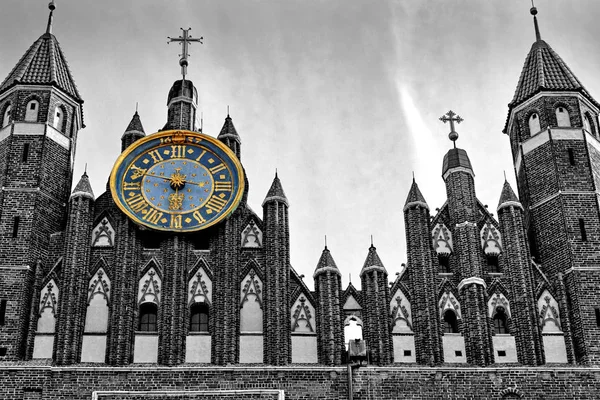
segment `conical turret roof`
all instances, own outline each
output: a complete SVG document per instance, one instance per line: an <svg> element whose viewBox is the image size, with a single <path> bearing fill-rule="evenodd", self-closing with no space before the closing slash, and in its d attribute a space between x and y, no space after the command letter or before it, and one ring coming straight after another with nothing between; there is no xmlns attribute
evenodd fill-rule
<svg viewBox="0 0 600 400"><path fill-rule="evenodd" d="M79 103L83 103L67 64L66 59L55 36L50 33L45 33L36 40L23 56L0 86L0 94L15 85L20 84L51 85L57 87L69 95Z"/></svg>
<svg viewBox="0 0 600 400"><path fill-rule="evenodd" d="M220 140L222 140L229 137L234 139L241 143L241 140L235 128L231 118L229 114L228 114L226 118L222 128L217 138Z"/></svg>
<svg viewBox="0 0 600 400"><path fill-rule="evenodd" d="M518 205L521 209L522 206L519 200L508 181L505 181L503 186L497 210L499 210L505 205Z"/></svg>
<svg viewBox="0 0 600 400"><path fill-rule="evenodd" d="M366 259L361 270L360 275L362 277L364 273L365 273L371 270L378 270L387 274L386 270L376 251L376 248L372 245L371 245Z"/></svg>
<svg viewBox="0 0 600 400"><path fill-rule="evenodd" d="M409 204L418 203L428 208L428 206L414 178L405 203L405 207L409 205Z"/></svg>
<svg viewBox="0 0 600 400"><path fill-rule="evenodd" d="M145 134L145 132L142 125L140 117L137 111L136 111L131 120L125 131L125 133L130 132L141 132Z"/></svg>
<svg viewBox="0 0 600 400"><path fill-rule="evenodd" d="M82 196L83 197L87 197L93 200L95 197L90 183L89 178L85 171L80 180L74 189L72 193L71 198Z"/></svg>
<svg viewBox="0 0 600 400"><path fill-rule="evenodd" d="M330 252L327 247L325 247L319 260L314 272L313 277L315 277L320 274L329 271L333 272L341 276L341 274Z"/></svg>
<svg viewBox="0 0 600 400"><path fill-rule="evenodd" d="M280 181L278 177L277 172L272 184L262 205L264 206L267 202L272 201L278 201L282 202L288 206L289 204L286 196L284 192Z"/></svg>

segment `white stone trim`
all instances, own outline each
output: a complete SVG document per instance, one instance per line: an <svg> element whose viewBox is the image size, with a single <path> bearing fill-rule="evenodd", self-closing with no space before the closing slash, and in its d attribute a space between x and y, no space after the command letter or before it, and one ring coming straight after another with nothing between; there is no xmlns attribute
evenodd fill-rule
<svg viewBox="0 0 600 400"><path fill-rule="evenodd" d="M589 195L600 196L600 192L596 191L558 191L558 192L530 206L529 209L532 210L554 199L559 196L564 195Z"/></svg>
<svg viewBox="0 0 600 400"><path fill-rule="evenodd" d="M523 212L524 210L524 209L521 203L517 201L506 201L498 206L496 211L497 211L498 214L502 209L507 208L512 206L513 207L521 209Z"/></svg>
<svg viewBox="0 0 600 400"><path fill-rule="evenodd" d="M129 131L126 131L122 134L121 139L127 134L133 133L140 134L143 136L147 136L145 134L145 132L137 130L133 130Z"/></svg>
<svg viewBox="0 0 600 400"><path fill-rule="evenodd" d="M114 396L129 396L134 395L137 397L153 397L162 396L171 398L177 396L177 397L186 398L185 396L196 395L237 395L238 398L242 398L246 395L252 394L267 395L277 395L277 400L285 400L284 390L276 389L251 389L245 390L241 389L239 390L179 390L167 391L163 390L149 391L96 391L92 392L92 400L100 400L107 399Z"/></svg>
<svg viewBox="0 0 600 400"><path fill-rule="evenodd" d="M483 288L487 288L486 287L485 281L481 278L477 277L469 277L471 278L466 278L461 281L458 286L458 290L460 291L464 286L472 284L475 284L483 286Z"/></svg>
<svg viewBox="0 0 600 400"><path fill-rule="evenodd" d="M269 201L275 200L283 203L289 208L289 204L287 199L285 197L277 196L270 196L266 198L265 199L262 204L263 207Z"/></svg>
<svg viewBox="0 0 600 400"><path fill-rule="evenodd" d="M584 140L584 132L585 132L582 128L562 127L552 127L551 130L551 136L553 140Z"/></svg>
<svg viewBox="0 0 600 400"><path fill-rule="evenodd" d="M332 272L340 276L341 276L341 273L338 268L330 266L325 266L327 267L320 268L315 271L313 275L313 279L314 279L319 275L328 272Z"/></svg>
<svg viewBox="0 0 600 400"><path fill-rule="evenodd" d="M175 102L186 102L191 104L193 105L195 109L197 107L197 103L193 101L193 100L186 96L178 96L180 97L175 97L171 99L171 100L167 106L168 108Z"/></svg>
<svg viewBox="0 0 600 400"><path fill-rule="evenodd" d="M463 167L455 167L447 170L446 173L443 174L443 179L446 180L449 175L453 173L460 172L465 172L469 174L470 174L474 179L475 175L472 169Z"/></svg>
<svg viewBox="0 0 600 400"><path fill-rule="evenodd" d="M46 132L46 136L58 144L62 147L68 150L70 149L70 139L57 130L53 127L49 125L47 125Z"/></svg>
<svg viewBox="0 0 600 400"><path fill-rule="evenodd" d="M361 277L366 273L371 271L376 270L383 272L387 274L387 273L386 269L383 266L373 265L362 269L359 275Z"/></svg>
<svg viewBox="0 0 600 400"><path fill-rule="evenodd" d="M220 140L224 138L232 138L237 141L237 142L241 144L241 138L237 135L229 134L230 133L226 134L219 134L218 139Z"/></svg>
<svg viewBox="0 0 600 400"><path fill-rule="evenodd" d="M521 143L521 147L523 152L523 155L527 154L537 148L550 141L550 133L549 129L546 129L532 136L526 140Z"/></svg>
<svg viewBox="0 0 600 400"><path fill-rule="evenodd" d="M424 208L428 210L428 211L430 210L427 204L427 203L420 201L415 201L406 204L403 209L404 212L411 208L415 206L419 206Z"/></svg>
<svg viewBox="0 0 600 400"><path fill-rule="evenodd" d="M13 135L43 135L45 129L46 123L28 122L14 122L14 128Z"/></svg>
<svg viewBox="0 0 600 400"><path fill-rule="evenodd" d="M477 224L469 221L465 221L461 223L457 223L455 226L456 228L465 227L477 227Z"/></svg>
<svg viewBox="0 0 600 400"><path fill-rule="evenodd" d="M521 151L518 151L514 164L516 172L518 173L521 167L522 162L522 158Z"/></svg>
<svg viewBox="0 0 600 400"><path fill-rule="evenodd" d="M27 271L31 270L31 267L27 265L15 266L1 266L0 264L0 269L15 270L20 270Z"/></svg>

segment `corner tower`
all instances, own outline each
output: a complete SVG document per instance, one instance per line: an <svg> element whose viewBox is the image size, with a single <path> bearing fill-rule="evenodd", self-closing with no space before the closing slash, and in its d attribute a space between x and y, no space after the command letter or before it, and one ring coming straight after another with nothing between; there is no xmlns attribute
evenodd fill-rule
<svg viewBox="0 0 600 400"><path fill-rule="evenodd" d="M23 293L19 301L9 301L10 318L0 332L0 347L7 347L7 358L19 358L25 353L24 334L27 330L29 291L25 286L33 267L39 259L42 265L46 261L50 235L65 229L67 208L72 181L72 172L76 140L79 129L83 128L82 107L83 101L78 91L59 43L52 33L54 2L49 2L50 11L46 31L35 41L0 85L0 202L1 215L0 222L0 268L7 270L7 279L1 288L5 292Z"/></svg>
<svg viewBox="0 0 600 400"><path fill-rule="evenodd" d="M599 199L600 191L600 147L598 125L599 104L587 91L562 59L541 37L536 15L537 11L534 6L530 11L533 16L536 39L525 61L514 96L509 106L509 113L504 132L509 135L520 197L524 210L524 219L532 255L541 265L544 272L555 285L561 316L565 317L565 342L574 344L566 347L570 362L593 363L600 362L600 348L596 346L600 339L597 316L597 286L600 279L600 219Z"/></svg>

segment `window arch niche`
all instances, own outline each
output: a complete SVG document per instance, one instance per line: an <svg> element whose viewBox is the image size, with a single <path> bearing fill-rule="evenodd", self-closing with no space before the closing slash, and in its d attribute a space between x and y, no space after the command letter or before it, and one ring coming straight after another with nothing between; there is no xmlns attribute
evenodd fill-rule
<svg viewBox="0 0 600 400"><path fill-rule="evenodd" d="M262 308L263 292L262 293L263 284L260 278L256 273L255 269L251 268L247 275L244 278L241 283L240 294L241 299L240 302L240 332L263 332L263 312Z"/></svg>
<svg viewBox="0 0 600 400"><path fill-rule="evenodd" d="M461 312L460 305L453 293L449 291L445 291L441 297L438 305L442 322L444 326L444 333L460 333L459 326L459 321L461 318Z"/></svg>
<svg viewBox="0 0 600 400"><path fill-rule="evenodd" d="M157 327L158 307L160 303L161 291L161 279L154 267L150 267L141 279L140 279L138 287L138 303L139 307L138 326L138 330L142 331L151 332L157 331Z"/></svg>
<svg viewBox="0 0 600 400"><path fill-rule="evenodd" d="M542 328L542 333L557 333L562 331L559 308L557 303L553 296L549 292L548 290L544 290L537 303L538 309L538 316L541 328Z"/></svg>
<svg viewBox="0 0 600 400"><path fill-rule="evenodd" d="M36 99L33 99L28 102L26 106L25 117L25 121L28 122L37 122L38 118L40 104Z"/></svg>
<svg viewBox="0 0 600 400"><path fill-rule="evenodd" d="M12 121L12 105L9 103L6 107L3 114L2 115L2 122L1 127L3 128L10 124Z"/></svg>
<svg viewBox="0 0 600 400"><path fill-rule="evenodd" d="M528 122L530 134L530 136L532 136L540 132L541 131L541 127L539 117L539 115L535 112L529 116Z"/></svg>
<svg viewBox="0 0 600 400"><path fill-rule="evenodd" d="M584 122L584 129L586 130L595 137L597 138L596 126L594 122L594 120L589 112L585 112L584 117L583 124Z"/></svg>
<svg viewBox="0 0 600 400"><path fill-rule="evenodd" d="M109 301L111 282L103 268L99 268L98 270L90 280L88 287L88 298L84 332L106 332L108 327L109 307Z"/></svg>
<svg viewBox="0 0 600 400"><path fill-rule="evenodd" d="M210 312L209 305L205 303L193 303L190 308L190 319L189 332L209 332Z"/></svg>
<svg viewBox="0 0 600 400"><path fill-rule="evenodd" d="M570 127L571 125L569 113L566 107L560 105L555 108L555 112L557 124L558 127Z"/></svg>
<svg viewBox="0 0 600 400"><path fill-rule="evenodd" d="M53 278L43 288L40 294L40 300L39 317L37 327L37 333L54 333L55 331L56 318L59 295L59 289Z"/></svg>
<svg viewBox="0 0 600 400"><path fill-rule="evenodd" d="M348 345L351 340L363 340L363 323L361 319L356 315L349 315L344 322L344 337L346 350L348 350Z"/></svg>
<svg viewBox="0 0 600 400"><path fill-rule="evenodd" d="M66 112L63 106L58 105L55 109L53 117L53 123L52 125L55 129L59 131L64 132L64 123L66 115Z"/></svg>

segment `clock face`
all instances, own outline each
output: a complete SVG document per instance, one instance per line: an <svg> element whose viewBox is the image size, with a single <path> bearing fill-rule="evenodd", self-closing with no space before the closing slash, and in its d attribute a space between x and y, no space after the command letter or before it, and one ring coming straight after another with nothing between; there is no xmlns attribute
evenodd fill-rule
<svg viewBox="0 0 600 400"><path fill-rule="evenodd" d="M234 153L224 144L216 139L200 133L188 131L163 131L140 139L123 152L115 164L111 174L110 183L113 198L119 208L137 223L157 230L186 232L197 231L213 225L224 219L235 210L241 199L244 189L244 178L242 166Z"/></svg>

